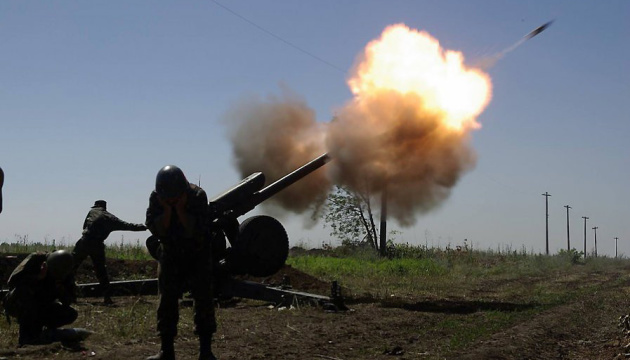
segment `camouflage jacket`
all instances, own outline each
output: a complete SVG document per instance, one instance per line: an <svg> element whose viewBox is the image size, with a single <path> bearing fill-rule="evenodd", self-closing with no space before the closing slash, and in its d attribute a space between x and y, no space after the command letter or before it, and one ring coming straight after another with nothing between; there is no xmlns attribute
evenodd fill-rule
<svg viewBox="0 0 630 360"><path fill-rule="evenodd" d="M157 192L153 191L150 196L149 203L146 214L146 225L153 235L156 235L167 251L171 248L178 248L178 251L192 251L209 246L210 240L208 226L208 202L206 193L202 188L191 183L187 191L187 202L185 211L194 218L194 224L192 232L186 230L179 220L174 209L168 229L164 229L160 224L164 211L164 209L158 198Z"/></svg>
<svg viewBox="0 0 630 360"><path fill-rule="evenodd" d="M93 241L104 242L111 232L124 230L129 231L143 231L147 228L142 224L135 224L126 222L118 218L101 207L95 207L90 210L87 215L83 225L83 238L89 241Z"/></svg>
<svg viewBox="0 0 630 360"><path fill-rule="evenodd" d="M76 286L72 274L62 281L56 281L49 276L39 279L41 268L47 257L47 253L37 252L28 255L14 270L10 276L8 282L9 288L15 292L17 300L23 303L44 303L59 300L62 304L67 305L76 301Z"/></svg>

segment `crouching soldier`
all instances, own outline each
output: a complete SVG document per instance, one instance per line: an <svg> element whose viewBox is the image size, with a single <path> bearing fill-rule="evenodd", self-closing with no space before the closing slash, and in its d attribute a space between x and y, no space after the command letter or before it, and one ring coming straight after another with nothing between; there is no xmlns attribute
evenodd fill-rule
<svg viewBox="0 0 630 360"><path fill-rule="evenodd" d="M76 301L76 288L73 275L73 257L71 253L63 250L59 250L51 253L33 253L27 256L13 271L8 280L9 292L5 300L4 306L7 314L16 318L19 324L19 337L18 342L20 346L31 344L44 344L60 341L70 343L77 343L87 337L91 333L83 329L59 329L60 327L74 322L79 314L69 305Z"/></svg>

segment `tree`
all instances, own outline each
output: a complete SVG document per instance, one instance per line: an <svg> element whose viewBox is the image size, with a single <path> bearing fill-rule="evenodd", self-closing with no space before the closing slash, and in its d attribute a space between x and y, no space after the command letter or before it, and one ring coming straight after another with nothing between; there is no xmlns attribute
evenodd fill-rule
<svg viewBox="0 0 630 360"><path fill-rule="evenodd" d="M340 239L343 245L358 245L366 243L370 245L373 249L378 250L379 246L378 241L379 237L379 233L374 221L374 216L371 199L369 193L360 193L352 191L344 187L336 186L334 190L327 198L324 211L322 216L325 222L324 226L329 225L332 229L331 235Z"/></svg>

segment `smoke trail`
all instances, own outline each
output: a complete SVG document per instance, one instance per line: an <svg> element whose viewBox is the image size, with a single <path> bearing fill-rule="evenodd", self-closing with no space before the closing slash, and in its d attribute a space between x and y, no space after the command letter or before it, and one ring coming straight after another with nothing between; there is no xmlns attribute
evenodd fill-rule
<svg viewBox="0 0 630 360"><path fill-rule="evenodd" d="M530 38L524 37L512 45L501 51L497 53L483 58L478 61L474 66L487 71L490 69L500 60L506 55L511 52L517 48Z"/></svg>
<svg viewBox="0 0 630 360"><path fill-rule="evenodd" d="M530 39L538 35L549 27L555 20L552 20L535 29L526 35L521 39L512 45L501 51L497 53L482 59L474 66L484 70L488 70L492 67L507 54L513 51L520 46L525 42Z"/></svg>

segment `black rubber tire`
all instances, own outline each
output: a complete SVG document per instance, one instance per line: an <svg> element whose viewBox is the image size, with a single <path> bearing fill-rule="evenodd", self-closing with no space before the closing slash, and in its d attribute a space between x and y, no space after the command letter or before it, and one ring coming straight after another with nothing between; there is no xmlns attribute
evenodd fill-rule
<svg viewBox="0 0 630 360"><path fill-rule="evenodd" d="M287 259L289 250L289 243L288 236L285 229L279 221L272 217L264 215L259 215L247 219L240 224L238 240L232 251L231 257L235 269L252 276L260 277L271 276L280 270L284 265Z"/></svg>

